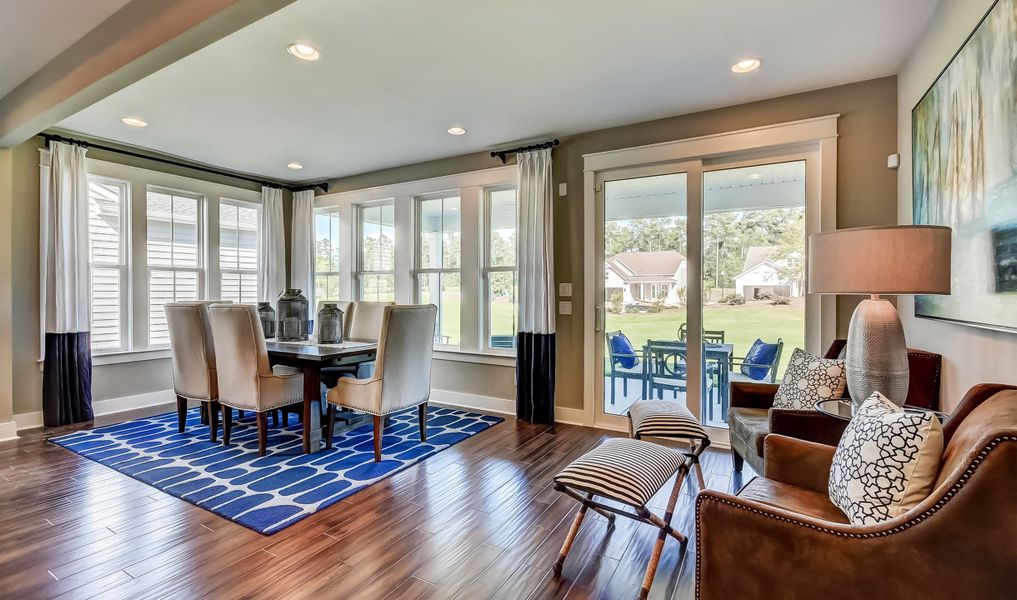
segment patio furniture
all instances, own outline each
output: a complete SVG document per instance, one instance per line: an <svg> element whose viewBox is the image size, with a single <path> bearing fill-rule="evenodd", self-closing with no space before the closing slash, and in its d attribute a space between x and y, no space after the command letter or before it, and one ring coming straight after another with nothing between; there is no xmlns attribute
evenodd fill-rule
<svg viewBox="0 0 1017 600"><path fill-rule="evenodd" d="M846 426L847 422L814 410L797 410L771 409L774 397L779 386L775 383L731 381L729 394L730 404L727 416L735 471L741 471L743 462L747 461L756 473L762 473L764 464L764 440L770 432L835 446ZM908 350L910 385L906 404L936 410L939 406L940 370L942 357L938 354L916 350ZM823 358L839 358L845 346L845 340L835 340L825 354ZM849 397L850 389L846 389L844 399Z"/></svg>
<svg viewBox="0 0 1017 600"><path fill-rule="evenodd" d="M381 462L384 416L417 406L421 442L426 441L426 425L427 405L430 393L432 360L437 307L431 303L426 305L384 306L382 316L376 357L376 366L370 378L341 378L328 393L328 419L326 447L331 449L337 406L374 415L374 462Z"/></svg>
<svg viewBox="0 0 1017 600"><path fill-rule="evenodd" d="M725 342L725 330L709 330L703 329L703 343L724 344ZM682 323L678 331L678 339L683 342L687 342L687 323Z"/></svg>
<svg viewBox="0 0 1017 600"><path fill-rule="evenodd" d="M756 363L748 362L749 355L739 360L732 359L732 366L729 380L732 382L756 382L773 383L775 380L783 348L783 339L779 337L776 343L777 348L773 360L767 363ZM766 368L765 374L761 377L757 378L745 373L745 370L753 368Z"/></svg>
<svg viewBox="0 0 1017 600"><path fill-rule="evenodd" d="M696 586L698 600L741 598L780 598L786 600L876 598L916 598L939 600L960 598L1011 599L1017 586L1017 497L1013 488L1017 475L1017 386L982 383L971 388L943 427L944 449L939 472L931 494L914 507L888 521L872 525L854 525L829 498L828 481L835 447L776 435L766 436L765 477L756 477L736 495L709 490L696 496Z"/></svg>
<svg viewBox="0 0 1017 600"><path fill-rule="evenodd" d="M606 333L606 338L609 355L610 387L610 404L615 404L616 388L615 379L621 379L623 387L623 393L627 396L628 392L627 383L629 379L638 379L643 387L643 395L645 395L645 383L641 352L636 350L630 353L617 351L613 342L616 336L621 336L627 339L621 330ZM633 364L628 367L624 366L625 361Z"/></svg>
<svg viewBox="0 0 1017 600"><path fill-rule="evenodd" d="M695 469L700 490L706 489L704 477L700 460L700 456L710 444L709 435L684 402L657 400L641 400L632 404L628 412L631 438L638 439L650 437L688 442L692 451L683 453L691 463L691 467Z"/></svg>
<svg viewBox="0 0 1017 600"><path fill-rule="evenodd" d="M645 599L648 595L668 535L679 541L683 554L687 547L687 537L670 526L684 478L689 473L689 460L682 454L664 446L632 439L614 438L606 441L596 448L573 461L554 477L554 488L574 499L581 504L553 568L556 578L561 575L563 564L579 531L587 510L592 509L609 520L609 527L613 526L615 514L658 527L658 537L648 562L638 598ZM652 513L646 506L665 483L677 473L663 519ZM634 508L634 513L597 501L596 496Z"/></svg>

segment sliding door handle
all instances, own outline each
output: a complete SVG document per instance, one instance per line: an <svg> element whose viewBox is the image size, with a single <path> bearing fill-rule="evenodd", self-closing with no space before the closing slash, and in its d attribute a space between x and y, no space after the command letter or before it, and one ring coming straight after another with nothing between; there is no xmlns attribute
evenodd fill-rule
<svg viewBox="0 0 1017 600"><path fill-rule="evenodd" d="M601 313L602 307L599 306L595 306L594 309L595 328L595 332L602 332Z"/></svg>

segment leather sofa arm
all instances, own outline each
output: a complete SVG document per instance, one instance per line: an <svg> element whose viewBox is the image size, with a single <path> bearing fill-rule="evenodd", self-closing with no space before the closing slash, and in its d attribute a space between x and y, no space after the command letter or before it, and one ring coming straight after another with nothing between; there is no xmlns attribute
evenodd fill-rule
<svg viewBox="0 0 1017 600"><path fill-rule="evenodd" d="M744 408L757 408L768 409L772 406L776 392L779 386L775 384L739 382L732 382L730 385L730 406Z"/></svg>
<svg viewBox="0 0 1017 600"><path fill-rule="evenodd" d="M832 446L779 435L770 434L764 439L765 473L766 478L827 495L830 468L836 448Z"/></svg>
<svg viewBox="0 0 1017 600"><path fill-rule="evenodd" d="M832 446L836 446L849 422L812 410L770 409L769 414L769 426L771 434L777 434Z"/></svg>

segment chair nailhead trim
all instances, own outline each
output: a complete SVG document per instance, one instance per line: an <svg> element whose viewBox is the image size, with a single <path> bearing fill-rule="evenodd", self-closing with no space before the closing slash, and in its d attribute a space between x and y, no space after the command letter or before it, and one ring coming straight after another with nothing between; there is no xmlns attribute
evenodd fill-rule
<svg viewBox="0 0 1017 600"><path fill-rule="evenodd" d="M922 522L940 510L967 482L987 456L1000 444L1008 441L1017 443L1017 435L1003 435L995 438L984 447L957 480L932 507L902 524L886 530L864 534L845 532L827 528L752 507L715 496L708 492L698 494L696 500L696 516L695 520L696 540L696 597L699 598L701 594L702 536L699 515L701 505L706 501L712 501L760 515L764 517L840 537L855 539L867 539L884 537L904 531Z"/></svg>

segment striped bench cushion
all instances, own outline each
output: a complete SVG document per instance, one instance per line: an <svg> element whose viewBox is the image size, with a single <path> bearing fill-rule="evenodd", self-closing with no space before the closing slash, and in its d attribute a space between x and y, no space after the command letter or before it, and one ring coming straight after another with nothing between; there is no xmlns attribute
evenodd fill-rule
<svg viewBox="0 0 1017 600"><path fill-rule="evenodd" d="M563 485L638 507L644 506L663 485L687 462L682 454L663 446L633 439L613 438L575 460L555 476L555 481Z"/></svg>
<svg viewBox="0 0 1017 600"><path fill-rule="evenodd" d="M708 439L707 432L683 402L660 400L640 400L632 404L629 410L633 433L638 436L649 436L666 438L697 439Z"/></svg>

